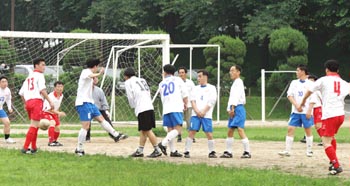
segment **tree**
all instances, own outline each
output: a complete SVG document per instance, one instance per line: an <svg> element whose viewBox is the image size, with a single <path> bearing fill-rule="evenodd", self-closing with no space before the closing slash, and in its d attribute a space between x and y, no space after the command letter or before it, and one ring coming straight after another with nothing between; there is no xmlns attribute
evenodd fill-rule
<svg viewBox="0 0 350 186"><path fill-rule="evenodd" d="M211 38L208 42L208 44L218 44L220 47L220 64L221 62L220 74L221 82L223 86L231 84L232 80L231 80L228 72L232 65L236 64L241 65L244 63L244 58L246 54L246 46L244 42L238 38L233 38L229 36L225 35L217 36ZM210 73L211 77L209 80L211 84L217 84L217 70L218 72L217 65L217 49L210 47L203 50L206 61L206 66L207 64L206 70Z"/></svg>

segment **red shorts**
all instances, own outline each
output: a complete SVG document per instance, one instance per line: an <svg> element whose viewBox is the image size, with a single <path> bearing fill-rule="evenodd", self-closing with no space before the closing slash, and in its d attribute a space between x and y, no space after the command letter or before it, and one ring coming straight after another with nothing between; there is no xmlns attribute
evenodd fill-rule
<svg viewBox="0 0 350 186"><path fill-rule="evenodd" d="M31 99L25 102L25 108L28 114L29 119L31 120L40 121L41 117L41 115L43 107L43 100L41 99Z"/></svg>
<svg viewBox="0 0 350 186"><path fill-rule="evenodd" d="M323 120L322 119L322 124L323 136L329 137L333 137L336 133L337 135L338 130L343 123L344 121L344 115L340 116L338 116L330 118Z"/></svg>
<svg viewBox="0 0 350 186"><path fill-rule="evenodd" d="M42 119L47 119L51 121L52 120L56 121L55 122L55 126L59 126L60 124L59 118L57 114L55 114L47 112L42 112L41 120Z"/></svg>
<svg viewBox="0 0 350 186"><path fill-rule="evenodd" d="M322 107L317 107L313 109L314 124L319 123L323 122L322 121L321 119L322 117Z"/></svg>

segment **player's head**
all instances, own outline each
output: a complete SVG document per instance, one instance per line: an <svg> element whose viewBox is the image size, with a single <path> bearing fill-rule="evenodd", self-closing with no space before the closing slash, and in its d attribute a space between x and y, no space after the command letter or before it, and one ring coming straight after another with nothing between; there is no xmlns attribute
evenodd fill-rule
<svg viewBox="0 0 350 186"><path fill-rule="evenodd" d="M326 70L326 74L328 72L333 72L337 73L339 69L339 64L337 60L336 60L330 59L332 60L327 60L324 65Z"/></svg>
<svg viewBox="0 0 350 186"><path fill-rule="evenodd" d="M44 72L45 70L45 59L41 58L37 58L33 60L33 65L35 70L37 71Z"/></svg>
<svg viewBox="0 0 350 186"><path fill-rule="evenodd" d="M99 82L99 81L98 77L94 77L93 80L93 85L97 86Z"/></svg>
<svg viewBox="0 0 350 186"><path fill-rule="evenodd" d="M98 65L102 62L98 59L91 58L87 60L86 63L87 68L93 69L93 72L96 72L97 70Z"/></svg>
<svg viewBox="0 0 350 186"><path fill-rule="evenodd" d="M0 88L4 89L5 88L8 86L8 78L5 76L0 76Z"/></svg>
<svg viewBox="0 0 350 186"><path fill-rule="evenodd" d="M305 76L308 75L308 70L306 66L307 65L299 64L297 67L296 71L296 75L298 79L301 78L307 77Z"/></svg>
<svg viewBox="0 0 350 186"><path fill-rule="evenodd" d="M187 75L187 68L182 66L183 67L179 67L178 70L178 74L181 79L185 80L187 78L186 73Z"/></svg>
<svg viewBox="0 0 350 186"><path fill-rule="evenodd" d="M308 79L312 81L316 81L318 78L316 75L310 74L308 75Z"/></svg>
<svg viewBox="0 0 350 186"><path fill-rule="evenodd" d="M233 65L230 69L230 77L233 81L234 80L240 77L240 75L242 71L242 67L239 65Z"/></svg>
<svg viewBox="0 0 350 186"><path fill-rule="evenodd" d="M61 94L63 92L64 88L64 83L61 81L56 81L54 84L54 91L59 94Z"/></svg>
<svg viewBox="0 0 350 186"><path fill-rule="evenodd" d="M209 74L207 70L202 69L197 72L197 76L198 84L202 85L206 85L208 81Z"/></svg>
<svg viewBox="0 0 350 186"><path fill-rule="evenodd" d="M164 69L165 74L171 75L175 75L174 74L176 70L176 69L173 65L169 64L163 66L163 71Z"/></svg>
<svg viewBox="0 0 350 186"><path fill-rule="evenodd" d="M124 71L124 79L126 80L132 77L133 75L134 77L136 73L135 72L133 68L128 67L128 69L127 67Z"/></svg>

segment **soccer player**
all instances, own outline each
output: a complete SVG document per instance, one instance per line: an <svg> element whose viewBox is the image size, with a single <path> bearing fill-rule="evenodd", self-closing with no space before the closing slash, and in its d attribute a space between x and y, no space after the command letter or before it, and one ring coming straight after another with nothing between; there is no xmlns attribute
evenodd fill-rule
<svg viewBox="0 0 350 186"><path fill-rule="evenodd" d="M189 135L186 140L185 146L185 150L184 154L185 158L190 158L190 150L196 133L202 128L206 135L208 140L209 158L217 158L216 154L214 150L214 141L212 133L213 132L212 115L213 109L215 105L217 97L216 88L212 85L208 83L208 79L209 75L208 71L204 70L198 70L198 85L193 88L191 93L190 100L192 105L193 111L192 109L191 124L189 130Z"/></svg>
<svg viewBox="0 0 350 186"><path fill-rule="evenodd" d="M183 117L182 115L184 110L186 110L187 105L188 101L188 93L185 84L181 78L173 76L176 70L173 65L168 64L163 66L164 73L164 77L163 81L159 85L160 93L163 106L163 126L168 128L168 132L165 138L158 145L164 155L167 155L166 149L168 144L170 149L170 157L182 157L182 155L175 149L174 144L174 140L182 129Z"/></svg>
<svg viewBox="0 0 350 186"><path fill-rule="evenodd" d="M99 81L98 78L99 77L94 77L93 80L92 96L94 101L95 106L96 105L104 119L113 127L112 122L109 117L110 115L109 110L108 112L109 107L105 94L101 88L97 86ZM90 142L91 134L91 123L90 121L89 129L87 133L86 140L86 142ZM114 136L109 133L108 133L110 137L114 140Z"/></svg>
<svg viewBox="0 0 350 186"><path fill-rule="evenodd" d="M38 58L33 60L34 69L33 73L29 74L25 80L19 92L20 97L21 96L22 100L25 104L25 108L31 121L31 123L27 133L24 145L20 152L27 154L35 154L37 151L37 147L36 145L39 122L41 118L41 114L43 109L43 98L48 101L49 104L53 109L54 105L48 96L46 89L44 74L45 68L45 60L42 58ZM29 145L32 145L30 150Z"/></svg>
<svg viewBox="0 0 350 186"><path fill-rule="evenodd" d="M157 139L155 135L151 129L156 127L155 120L154 108L153 106L150 93L150 89L145 79L136 77L134 69L128 67L124 72L125 85L128 101L131 107L135 109L135 114L138 119L138 128L140 136L139 141L139 146L137 150L130 157L143 157L144 155L143 150L148 137L155 150L147 157L154 158L158 157L162 155L161 151L158 146Z"/></svg>
<svg viewBox="0 0 350 186"><path fill-rule="evenodd" d="M219 158L233 158L233 147L234 137L233 139L235 129L237 129L239 135L241 139L243 145L244 151L241 158L251 158L250 148L249 144L249 140L244 131L246 116L246 112L244 106L246 102L245 92L244 88L244 84L240 76L242 71L242 67L238 65L235 65L230 68L230 76L233 81L230 91L230 95L229 97L227 109L229 116L228 125L228 129L226 143L226 150Z"/></svg>
<svg viewBox="0 0 350 186"><path fill-rule="evenodd" d="M0 118L4 125L4 130L3 128L5 138L5 142L10 144L17 143L11 138L10 137L10 121L6 113L3 108L4 102L5 104L6 102L9 113L11 113L13 112L11 99L11 92L9 88L8 87L8 81L7 77L3 76L1 76L0 79Z"/></svg>
<svg viewBox="0 0 350 186"><path fill-rule="evenodd" d="M46 119L50 121L50 126L48 130L48 134L49 138L48 146L54 147L55 146L62 146L64 145L57 141L58 138L60 134L60 117L66 116L65 112L60 111L59 109L62 102L63 97L64 83L60 81L56 81L54 84L54 91L49 94L48 96L55 106L53 107L50 106L47 100L44 101L42 116L42 119Z"/></svg>
<svg viewBox="0 0 350 186"><path fill-rule="evenodd" d="M191 91L195 86L192 80L191 79L187 79L187 71L186 67L181 67L179 68L178 69L178 73L179 77L183 80L186 86L188 94L190 95ZM188 131L190 127L190 121L192 113L192 106L190 101L188 101L187 108L187 109L183 111L185 122L186 120L186 127ZM177 142L181 142L182 140L182 132L181 130L178 136L177 141ZM195 138L193 138L193 142L195 142Z"/></svg>
<svg viewBox="0 0 350 186"><path fill-rule="evenodd" d="M89 129L90 120L94 119L98 121L104 129L114 137L115 143L122 139L125 139L127 136L119 132L115 131L111 125L102 117L100 112L94 103L92 96L93 78L99 76L104 73L104 68L101 68L97 73L100 60L98 59L88 59L86 63L87 68L83 70L80 76L78 84L77 96L75 101L76 109L79 115L82 126L79 132L78 137L78 143L75 152L78 156L82 156L86 153L83 148L83 145L86 139L87 130Z"/></svg>
<svg viewBox="0 0 350 186"><path fill-rule="evenodd" d="M345 97L349 94L350 90L350 85L340 77L338 73L339 67L338 61L334 60L327 60L325 63L325 70L326 76L322 77L315 82L314 86L309 89L306 93L299 107L300 110L307 102L308 97L310 96L312 92L320 91L322 96L322 128L320 129L322 134L322 141L325 152L330 161L329 174L334 175L341 173L343 171L338 160L336 153L336 141L335 137L344 120L345 111L344 110L344 101Z"/></svg>
<svg viewBox="0 0 350 186"><path fill-rule="evenodd" d="M312 111L314 103L310 103L310 99L307 100L306 107L302 108L303 109L298 109L302 101L303 97L309 87L310 88L313 84L313 82L307 79L308 71L306 65L298 65L296 71L296 75L298 79L292 81L287 92L288 99L292 105L292 109L288 125L288 129L286 138L285 143L285 149L277 154L284 156L290 156L296 127L303 127L306 135L306 147L307 145L306 154L309 158L313 156L312 147L313 140L312 131L313 122Z"/></svg>

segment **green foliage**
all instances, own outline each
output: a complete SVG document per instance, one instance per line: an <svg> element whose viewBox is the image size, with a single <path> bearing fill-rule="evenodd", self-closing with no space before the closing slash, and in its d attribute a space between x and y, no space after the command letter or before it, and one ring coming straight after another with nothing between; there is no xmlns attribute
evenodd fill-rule
<svg viewBox="0 0 350 186"><path fill-rule="evenodd" d="M228 72L231 66L235 64L242 65L244 62L244 58L246 54L246 46L243 41L238 38L233 38L229 36L225 35L220 35L222 36L218 36L211 38L208 42L208 44L218 44L220 47L220 57L221 69L220 74L222 82L222 85L230 84L231 80ZM207 64L206 70L212 75L209 79L210 83L215 85L217 81L217 48L212 47L208 47L203 50L204 55L206 60L206 66Z"/></svg>
<svg viewBox="0 0 350 186"><path fill-rule="evenodd" d="M0 38L0 63L3 63L8 65L17 63L13 60L16 59L16 53L14 48L10 45L9 40ZM10 59L12 60L9 60Z"/></svg>

